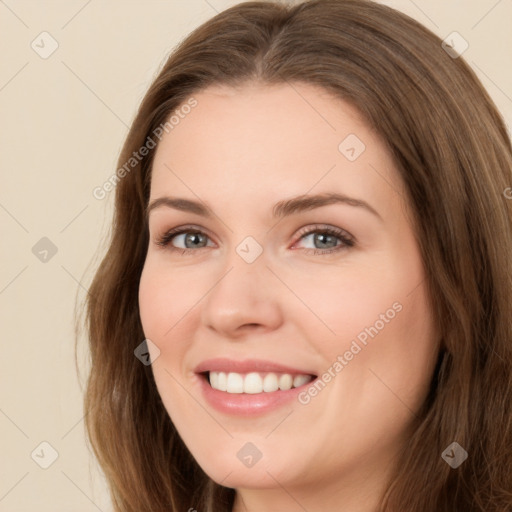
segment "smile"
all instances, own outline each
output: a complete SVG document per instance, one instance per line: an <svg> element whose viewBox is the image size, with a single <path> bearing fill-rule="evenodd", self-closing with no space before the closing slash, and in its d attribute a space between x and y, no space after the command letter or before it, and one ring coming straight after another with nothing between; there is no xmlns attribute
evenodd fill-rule
<svg viewBox="0 0 512 512"><path fill-rule="evenodd" d="M201 362L194 370L195 375L203 397L207 404L217 410L226 414L241 416L249 416L269 413L286 405L296 402L297 394L317 378L316 374L304 365L293 367L266 360L254 359L241 361L223 358L216 358Z"/></svg>
<svg viewBox="0 0 512 512"><path fill-rule="evenodd" d="M265 373L253 372L244 374L240 373L230 372L209 371L208 376L208 381L213 389L229 393L236 394L244 393L248 394L267 393L275 392L279 390L284 391L299 387L312 381L314 376L302 374L295 375L288 373L279 373L269 372Z"/></svg>

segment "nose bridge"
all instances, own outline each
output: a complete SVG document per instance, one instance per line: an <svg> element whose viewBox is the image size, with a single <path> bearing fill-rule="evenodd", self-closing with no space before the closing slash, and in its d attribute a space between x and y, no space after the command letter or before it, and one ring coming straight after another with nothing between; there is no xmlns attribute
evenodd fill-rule
<svg viewBox="0 0 512 512"><path fill-rule="evenodd" d="M281 312L275 290L270 281L275 278L267 267L268 261L263 247L253 236L247 236L231 251L224 261L222 274L217 280L205 299L202 310L203 323L225 335L232 335L241 327L248 324L256 324L274 328L281 322Z"/></svg>
<svg viewBox="0 0 512 512"><path fill-rule="evenodd" d="M227 292L227 296L240 301L240 304L248 302L250 303L262 300L269 301L268 291L268 287L263 284L268 281L271 274L267 267L267 254L264 250L262 245L252 236L247 236L237 245L231 250L229 255L225 259L223 267L224 271L221 279L211 292L215 292L216 288L219 296Z"/></svg>

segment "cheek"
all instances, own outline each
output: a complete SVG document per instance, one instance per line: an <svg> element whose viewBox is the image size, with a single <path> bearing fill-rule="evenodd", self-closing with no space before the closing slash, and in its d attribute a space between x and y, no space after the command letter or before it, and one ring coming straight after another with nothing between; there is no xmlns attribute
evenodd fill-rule
<svg viewBox="0 0 512 512"><path fill-rule="evenodd" d="M158 357L154 358L151 366L158 391L169 414L173 418L175 410L181 410L187 406L182 403L187 397L181 395L182 377L180 367L186 353L187 342L180 343L179 339L187 340L181 331L186 323L180 321L190 309L189 302L180 291L181 283L178 273L171 273L159 267L149 260L144 267L139 284L139 313L145 337L153 342L159 348ZM191 295L189 287L185 289L187 297Z"/></svg>
<svg viewBox="0 0 512 512"><path fill-rule="evenodd" d="M174 371L169 365L169 361L176 361L176 351L180 348L175 344L170 344L169 341L174 333L173 327L177 321L176 317L178 313L175 309L180 302L176 300L176 290L167 283L162 277L162 273L147 263L142 273L139 285L139 313L142 326L145 337L158 347L158 358L153 358L152 368L156 383L159 389L163 377L162 370Z"/></svg>
<svg viewBox="0 0 512 512"><path fill-rule="evenodd" d="M329 345L332 361L336 360L337 355L342 355L347 362L343 372L353 397L363 398L367 401L366 412L360 411L362 415L371 417L372 411L381 410L382 414L390 414L389 419L401 417L406 421L410 412L418 409L424 400L429 388L437 356L437 343L425 283L418 285L421 280L411 279L395 274L388 285L367 288L365 293L358 293L347 298L347 306L337 323L338 343Z"/></svg>
<svg viewBox="0 0 512 512"><path fill-rule="evenodd" d="M417 323L424 324L430 317L424 285L424 271L421 256L412 236L402 236L399 243L388 243L384 249L363 256L353 268L343 270L339 273L333 272L328 287L327 297L311 289L306 293L315 299L319 308L323 301L324 315L326 322L337 335L331 339L348 345L356 338L362 347L368 347L371 340L389 338L394 342L400 343L407 334L408 329Z"/></svg>
<svg viewBox="0 0 512 512"><path fill-rule="evenodd" d="M139 285L139 309L140 317L144 332L147 338L158 338L163 329L166 316L166 312L164 311L165 295L169 291L157 280L157 273L146 265L143 270Z"/></svg>
<svg viewBox="0 0 512 512"><path fill-rule="evenodd" d="M402 301L403 309L383 332L382 339L377 340L370 355L371 359L369 363L382 380L405 402L414 410L419 405L428 389L438 353L438 338L435 331L432 315L429 305L425 282L413 291L403 297Z"/></svg>
<svg viewBox="0 0 512 512"><path fill-rule="evenodd" d="M405 257L391 250L387 256L375 258L366 265L362 264L359 268L331 270L330 275L295 283L295 290L298 296L307 298L307 304L313 315L301 308L301 315L295 316L307 338L315 342L316 350L322 353L326 368L337 374L341 372L346 376L335 385L353 387L354 396L360 396L362 389L372 396L400 404L393 392L413 409L421 402L428 388L437 356L437 345L420 254L412 247ZM333 369L339 355L343 358L343 371L339 364Z"/></svg>
<svg viewBox="0 0 512 512"><path fill-rule="evenodd" d="M155 382L168 408L170 404L170 398L180 385L186 385L187 373L187 355L193 343L193 332L198 326L201 300L212 285L208 280L197 277L199 272L171 269L168 264L150 256L145 265L139 282L139 313L145 337L150 340L158 347L159 355L152 365Z"/></svg>
<svg viewBox="0 0 512 512"><path fill-rule="evenodd" d="M315 342L324 354L336 355L349 349L352 341L357 339L362 347L369 344L370 340L389 330L393 324L398 325L404 317L409 315L410 289L421 279L408 278L404 279L404 274L388 267L384 270L375 267L358 269L335 269L325 276L318 275L309 279L295 280L293 288L298 297L303 297L307 308L294 302L295 316L290 307L286 309L288 315L292 315L301 326L307 338Z"/></svg>
<svg viewBox="0 0 512 512"><path fill-rule="evenodd" d="M144 266L139 285L139 309L141 321L145 335L149 338L153 337L157 340L163 340L169 337L178 321L191 309L201 296L200 284L183 272L172 272L155 263L150 260Z"/></svg>

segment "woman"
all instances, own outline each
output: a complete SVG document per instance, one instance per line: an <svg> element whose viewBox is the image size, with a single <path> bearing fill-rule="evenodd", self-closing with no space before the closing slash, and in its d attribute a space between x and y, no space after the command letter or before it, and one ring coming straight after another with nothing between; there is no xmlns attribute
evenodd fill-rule
<svg viewBox="0 0 512 512"><path fill-rule="evenodd" d="M115 511L169 510L252 511L338 510L377 511L500 511L512 509L512 331L512 253L511 147L502 118L477 78L461 58L443 47L439 38L405 15L367 0L315 0L291 6L268 2L249 2L227 9L194 31L172 54L144 97L120 156L112 240L90 289L87 313L92 365L85 402L89 438L109 482Z"/></svg>

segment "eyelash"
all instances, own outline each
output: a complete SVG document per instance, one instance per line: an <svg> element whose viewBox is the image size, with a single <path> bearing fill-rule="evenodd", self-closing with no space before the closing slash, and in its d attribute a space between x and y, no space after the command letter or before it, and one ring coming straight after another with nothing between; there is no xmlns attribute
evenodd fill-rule
<svg viewBox="0 0 512 512"><path fill-rule="evenodd" d="M342 243L331 249L304 249L307 254L324 255L335 253L355 246L355 240L346 231L328 226L314 225L313 228L305 228L300 230L297 242L309 235L318 233L331 235L337 237ZM208 237L206 233L194 226L186 226L171 229L166 232L154 242L159 246L165 247L169 250L173 251L181 251L181 255L191 254L207 247L200 247L197 249L184 248L184 249L173 247L170 243L172 239L181 234L201 234Z"/></svg>

